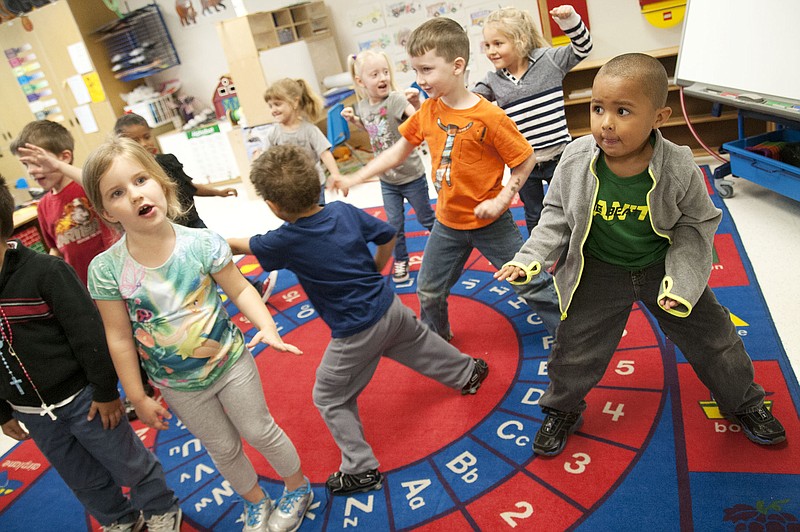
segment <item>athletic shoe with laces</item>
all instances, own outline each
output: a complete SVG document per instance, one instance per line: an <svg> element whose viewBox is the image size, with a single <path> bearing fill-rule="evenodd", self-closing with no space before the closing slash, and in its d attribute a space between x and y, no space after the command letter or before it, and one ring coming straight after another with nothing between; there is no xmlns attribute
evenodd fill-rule
<svg viewBox="0 0 800 532"><path fill-rule="evenodd" d="M144 517L139 513L137 520L126 523L122 523L116 522L110 525L101 527L102 531L107 532L139 532L143 530L145 525Z"/></svg>
<svg viewBox="0 0 800 532"><path fill-rule="evenodd" d="M781 423L777 420L766 406L762 405L760 408L753 412L730 415L730 420L740 425L746 437L755 443L762 445L774 445L782 442L786 440L785 430Z"/></svg>
<svg viewBox="0 0 800 532"><path fill-rule="evenodd" d="M152 515L149 519L146 519L147 528L148 532L179 532L180 530L182 517L182 510L178 507L177 510L168 512L161 514Z"/></svg>
<svg viewBox="0 0 800 532"><path fill-rule="evenodd" d="M305 477L305 484L299 488L288 493L285 487L281 497L275 506L268 520L268 527L269 532L293 532L297 530L302 522L305 515L313 500L313 492L309 481Z"/></svg>
<svg viewBox="0 0 800 532"><path fill-rule="evenodd" d="M396 283L401 283L409 280L410 277L409 272L409 264L408 260L401 261L395 260L394 264L392 280Z"/></svg>
<svg viewBox="0 0 800 532"><path fill-rule="evenodd" d="M489 372L488 364L483 359L473 358L473 370L468 382L462 387L461 392L462 395L475 394L480 387L482 383L486 378Z"/></svg>
<svg viewBox="0 0 800 532"><path fill-rule="evenodd" d="M266 303L271 295L276 285L278 275L278 271L277 270L269 272L266 280L262 282L261 289L261 297L263 302Z"/></svg>
<svg viewBox="0 0 800 532"><path fill-rule="evenodd" d="M546 407L542 409L547 416L535 436L533 444L533 450L535 454L547 456L556 456L562 452L567 442L568 435L579 429L583 422L582 414L579 412L564 412Z"/></svg>
<svg viewBox="0 0 800 532"><path fill-rule="evenodd" d="M376 469L372 469L361 473L353 474L349 474L338 471L331 475L326 482L326 485L333 495L347 495L359 492L366 492L372 490L378 490L382 488L383 475Z"/></svg>
<svg viewBox="0 0 800 532"><path fill-rule="evenodd" d="M272 500L265 494L261 501L254 503L244 500L244 508L243 519L244 523L243 532L266 532L267 523L272 511Z"/></svg>

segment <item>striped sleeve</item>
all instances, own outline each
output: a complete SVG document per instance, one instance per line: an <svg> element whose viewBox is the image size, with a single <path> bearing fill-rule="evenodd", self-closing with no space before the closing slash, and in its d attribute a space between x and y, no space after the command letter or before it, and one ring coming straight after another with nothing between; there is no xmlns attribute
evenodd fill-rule
<svg viewBox="0 0 800 532"><path fill-rule="evenodd" d="M592 40L588 29L576 12L574 15L565 20L558 19L557 23L564 33L570 39L572 51L578 59L583 59L588 56L592 49Z"/></svg>

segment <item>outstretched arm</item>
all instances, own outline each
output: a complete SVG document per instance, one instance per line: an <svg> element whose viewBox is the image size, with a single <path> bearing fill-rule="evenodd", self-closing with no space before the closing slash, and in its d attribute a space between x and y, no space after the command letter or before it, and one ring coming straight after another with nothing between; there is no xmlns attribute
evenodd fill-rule
<svg viewBox="0 0 800 532"><path fill-rule="evenodd" d="M405 139L401 137L394 145L370 161L363 167L355 173L342 176L334 182L334 187L338 189L345 189L361 183L374 176L381 174L405 161L414 149L416 147Z"/></svg>
<svg viewBox="0 0 800 532"><path fill-rule="evenodd" d="M198 196L212 196L227 197L231 196L235 197L239 195L237 191L234 187L218 188L204 184L192 183L196 190L195 195Z"/></svg>
<svg viewBox="0 0 800 532"><path fill-rule="evenodd" d="M249 246L249 238L228 238L227 241L228 244L231 248L233 255L252 255L252 252Z"/></svg>
<svg viewBox="0 0 800 532"><path fill-rule="evenodd" d="M32 165L40 167L43 172L59 172L77 183L82 185L82 169L73 165L42 148L33 144L28 143L24 146L18 147L19 159L25 166Z"/></svg>

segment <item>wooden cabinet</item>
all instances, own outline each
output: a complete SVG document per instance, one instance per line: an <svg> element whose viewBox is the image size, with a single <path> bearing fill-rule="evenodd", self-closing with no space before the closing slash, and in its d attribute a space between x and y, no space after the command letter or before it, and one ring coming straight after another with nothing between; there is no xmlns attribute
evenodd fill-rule
<svg viewBox="0 0 800 532"><path fill-rule="evenodd" d="M570 134L575 138L590 133L590 107L592 82L599 69L608 59L583 61L567 74L563 83L565 102L565 110ZM704 143L714 149L718 149L723 143L738 138L738 114L735 109L723 107L718 117L712 114L713 104L708 101L685 96L685 103L690 122ZM664 137L677 144L690 146L697 155L706 154L691 132L681 111L680 92L678 85L670 84L667 103L672 109L672 116L660 129ZM664 65L669 77L673 81L677 59L678 46L646 52L656 58ZM748 124L746 130L747 136L765 132L765 124Z"/></svg>
<svg viewBox="0 0 800 532"><path fill-rule="evenodd" d="M217 24L217 30L237 92L241 108L249 126L270 123L274 121L263 98L266 88L271 82L284 77L299 77L287 62L293 62L296 67L310 65L318 85L325 77L343 72L336 45L331 29L331 23L324 2L317 1L266 12L260 12L222 21ZM321 86L316 86L317 91L322 92Z"/></svg>
<svg viewBox="0 0 800 532"><path fill-rule="evenodd" d="M101 143L112 130L116 115L103 86L101 73L96 68L107 69L106 65L93 64L90 57L95 89L93 101L85 105L97 126L97 131L87 133L77 117L75 109L80 105L67 84L67 80L80 74L74 65L70 50L72 46L87 45L69 3L65 0L61 0L33 10L28 16L33 25L33 31L25 31L19 18L10 21L0 26L0 40L6 53L0 69L0 93L4 106L3 116L0 122L3 131L0 137L3 149L0 161L3 170L13 170L13 162L18 165L16 174L10 174L16 178L22 166L16 161L6 162L7 157L14 158L6 151L8 143L16 137L24 125L33 120L44 118L57 121L69 130L75 141L74 155L78 164L82 164L92 149ZM33 74L41 77L36 82L47 81L47 86L32 92L31 86L20 82L20 76ZM26 58L23 68L28 65L29 71L22 72L12 59L17 56ZM37 94L41 95L37 101L33 99ZM42 95L42 89L50 93Z"/></svg>

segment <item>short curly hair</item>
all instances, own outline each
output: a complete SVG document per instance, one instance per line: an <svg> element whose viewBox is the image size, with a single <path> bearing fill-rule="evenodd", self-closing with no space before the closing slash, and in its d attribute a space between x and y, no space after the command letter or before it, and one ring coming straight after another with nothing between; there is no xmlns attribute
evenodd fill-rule
<svg viewBox="0 0 800 532"><path fill-rule="evenodd" d="M251 165L250 178L256 191L263 199L272 202L284 212L291 215L303 213L318 204L320 193L319 175L315 163L303 148L293 145L273 146L259 156Z"/></svg>

